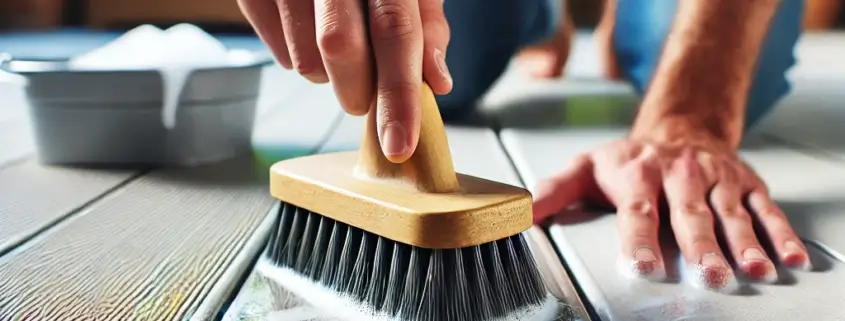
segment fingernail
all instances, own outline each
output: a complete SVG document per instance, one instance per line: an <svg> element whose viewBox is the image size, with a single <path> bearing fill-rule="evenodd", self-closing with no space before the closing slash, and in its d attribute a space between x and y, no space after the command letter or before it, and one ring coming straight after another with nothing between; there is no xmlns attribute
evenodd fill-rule
<svg viewBox="0 0 845 321"><path fill-rule="evenodd" d="M749 248L742 252L743 260L742 265L748 277L753 280L761 280L767 282L774 282L777 278L777 274L774 266L769 259L760 249L754 248Z"/></svg>
<svg viewBox="0 0 845 321"><path fill-rule="evenodd" d="M650 248L640 248L635 251L634 256L635 260L639 262L650 262L657 261L656 255L654 253Z"/></svg>
<svg viewBox="0 0 845 321"><path fill-rule="evenodd" d="M650 281L661 281L665 279L666 275L664 267L650 248L645 247L634 250L633 259L622 255L619 256L617 266L620 274L631 279L642 279Z"/></svg>
<svg viewBox="0 0 845 321"><path fill-rule="evenodd" d="M725 290L734 280L733 273L724 258L717 254L711 252L703 255L699 261L699 274L696 281L707 288L713 290Z"/></svg>
<svg viewBox="0 0 845 321"><path fill-rule="evenodd" d="M384 127L382 139L382 148L384 153L388 155L400 155L405 153L408 149L407 136L404 128L400 123L393 121L395 122L390 122Z"/></svg>
<svg viewBox="0 0 845 321"><path fill-rule="evenodd" d="M639 277L644 277L650 279L663 277L663 270L654 252L649 248L643 247L635 250L633 254L634 260L632 266L632 272Z"/></svg>
<svg viewBox="0 0 845 321"><path fill-rule="evenodd" d="M314 73L310 74L306 74L302 76L313 83L318 84L322 84L326 83L330 80L329 79L327 75L323 73Z"/></svg>
<svg viewBox="0 0 845 321"><path fill-rule="evenodd" d="M719 255L711 252L712 253L707 253L702 256L699 263L703 266L711 268L727 268L727 264L725 260Z"/></svg>
<svg viewBox="0 0 845 321"><path fill-rule="evenodd" d="M442 52L438 49L434 50L435 59L438 68L442 76L451 83L452 82L452 78L447 66L445 59L445 57Z"/></svg>
<svg viewBox="0 0 845 321"><path fill-rule="evenodd" d="M809 271L812 270L812 265L806 253L804 248L795 241L788 241L784 243L784 248L785 252L783 260L784 264L793 268L797 268Z"/></svg>

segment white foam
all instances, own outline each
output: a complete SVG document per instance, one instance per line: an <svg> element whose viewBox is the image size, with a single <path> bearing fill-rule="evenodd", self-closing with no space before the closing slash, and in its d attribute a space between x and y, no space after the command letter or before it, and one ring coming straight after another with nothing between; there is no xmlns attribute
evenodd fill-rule
<svg viewBox="0 0 845 321"><path fill-rule="evenodd" d="M625 258L620 255L617 259L617 269L619 274L624 277L631 280L645 280L655 282L663 281L666 277L665 269L663 264L659 264L650 274L642 274L637 265L639 264L633 260Z"/></svg>
<svg viewBox="0 0 845 321"><path fill-rule="evenodd" d="M195 69L202 68L228 66L244 60L244 53L240 51L229 52L223 44L196 26L188 24L179 24L165 30L149 25L143 25L135 28L103 46L70 60L70 67L78 69L113 70L134 69L157 69L162 76L163 90L162 120L164 128L173 129L176 125L176 118L180 97L188 78Z"/></svg>
<svg viewBox="0 0 845 321"><path fill-rule="evenodd" d="M355 303L352 299L321 286L302 276L298 273L288 268L278 267L262 257L257 264L257 270L263 275L271 279L291 293L307 302L315 309L310 311L322 311L320 318L333 318L346 321L403 321L402 319L383 315L373 315L372 308ZM508 316L489 321L546 321L555 319L560 312L561 303L553 296L548 294L546 299L541 305L527 307L515 312ZM313 319L314 315L308 314L309 319L285 319L291 321L301 321Z"/></svg>
<svg viewBox="0 0 845 321"><path fill-rule="evenodd" d="M705 267L698 264L687 264L682 270L682 278L686 280L691 285L696 288L702 289L719 293L728 294L732 294L739 290L740 286L736 278L733 273L732 269L729 268L725 269L725 274L721 281L723 283L715 285L718 287L713 287L708 284L707 277L707 273L705 273Z"/></svg>

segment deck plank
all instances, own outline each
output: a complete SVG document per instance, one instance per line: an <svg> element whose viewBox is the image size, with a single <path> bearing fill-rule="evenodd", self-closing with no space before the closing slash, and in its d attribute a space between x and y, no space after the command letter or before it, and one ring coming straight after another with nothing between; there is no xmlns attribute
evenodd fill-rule
<svg viewBox="0 0 845 321"><path fill-rule="evenodd" d="M55 167L45 167L32 160L0 169L0 232L0 254L3 254L57 221L62 219L99 197L109 192L114 188L134 178L139 172L124 170L90 170Z"/></svg>
<svg viewBox="0 0 845 321"><path fill-rule="evenodd" d="M755 285L750 287L752 294L741 296L730 296L695 290L684 284L668 283L629 283L618 275L616 268L618 250L615 215L606 215L579 222L568 222L564 215L551 228L552 237L572 269L574 275L601 316L607 319L646 320L675 320L679 318L701 320L837 319L845 317L837 302L843 302L845 295L838 286L845 278L845 264L812 246L814 264L826 271L820 272L783 271L784 279L795 279L795 284L767 285ZM776 200L790 204L808 204L802 208L789 208L789 217L801 235L815 241L819 235L817 219L831 216L835 211L819 211L813 206L822 200L841 199L833 196L840 192L845 172L836 172L833 165L772 143L748 138L755 147L744 150L743 155L760 173L769 184ZM572 129L516 130L503 131L503 140L521 175L532 189L539 181L552 175L577 154L625 136L624 129ZM664 252L670 263L682 264L674 244L664 244ZM596 242L595 235L603 235L603 240Z"/></svg>
<svg viewBox="0 0 845 321"><path fill-rule="evenodd" d="M796 49L797 65L790 70L789 77L792 83L791 91L778 105L771 114L765 117L759 125L761 131L788 142L826 156L839 162L845 162L845 143L842 139L845 135L845 128L841 125L845 120L845 93L842 89L845 82L845 67L841 57L845 57L845 32L840 31L826 34L807 34L802 37Z"/></svg>
<svg viewBox="0 0 845 321"><path fill-rule="evenodd" d="M8 166L15 162L22 160L32 153L34 146L34 142L30 134L28 125L16 119L10 119L0 123L0 168Z"/></svg>
<svg viewBox="0 0 845 321"><path fill-rule="evenodd" d="M269 212L274 203L267 190L264 171L255 169L252 161L239 161L187 169L162 170L143 176L97 202L84 212L71 218L53 230L0 258L0 315L2 320L21 318L50 319L61 318L171 320L188 318L206 300L209 292Z"/></svg>
<svg viewBox="0 0 845 321"><path fill-rule="evenodd" d="M265 111L262 115L253 135L253 145L254 153L261 162L266 166L283 159L308 155L315 152L323 145L335 128L344 113L335 100L330 85L304 86L300 92L284 101L284 105L273 108L265 107ZM278 82L273 79L268 79L267 82Z"/></svg>

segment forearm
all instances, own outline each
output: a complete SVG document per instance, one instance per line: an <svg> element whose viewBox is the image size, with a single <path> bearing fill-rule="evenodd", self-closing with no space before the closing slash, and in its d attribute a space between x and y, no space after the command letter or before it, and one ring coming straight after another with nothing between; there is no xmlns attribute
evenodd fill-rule
<svg viewBox="0 0 845 321"><path fill-rule="evenodd" d="M666 124L671 128L660 128L669 139L691 129L700 129L735 148L742 137L746 101L756 61L770 22L779 4L779 0L681 0L674 25L666 41L661 58L644 99L632 133L638 135Z"/></svg>

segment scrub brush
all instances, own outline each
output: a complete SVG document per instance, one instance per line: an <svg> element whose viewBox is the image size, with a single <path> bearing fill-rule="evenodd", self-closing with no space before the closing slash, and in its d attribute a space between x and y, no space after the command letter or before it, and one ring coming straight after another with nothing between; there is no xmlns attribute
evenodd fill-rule
<svg viewBox="0 0 845 321"><path fill-rule="evenodd" d="M446 321L526 320L540 314L553 314L544 320L552 319L559 303L548 293L522 232L532 227L531 194L522 188L461 174L455 173L443 123L430 87L423 85L422 119L418 147L409 160L401 164L391 163L382 154L377 136L375 111L368 113L360 151L321 154L280 161L271 167L270 192L279 201L275 227L264 253L262 271L298 296L342 319Z"/></svg>

